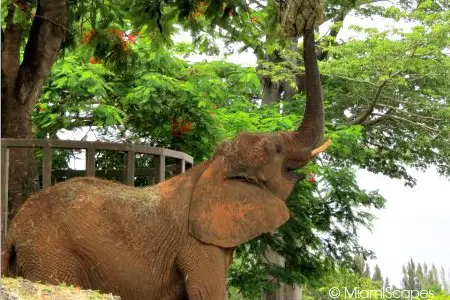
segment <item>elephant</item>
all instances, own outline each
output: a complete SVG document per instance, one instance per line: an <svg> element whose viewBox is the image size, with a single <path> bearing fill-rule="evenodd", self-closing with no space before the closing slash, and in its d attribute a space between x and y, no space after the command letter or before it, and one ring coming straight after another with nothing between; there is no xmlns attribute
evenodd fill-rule
<svg viewBox="0 0 450 300"><path fill-rule="evenodd" d="M314 31L306 31L304 42L304 54L307 85L304 118L296 131L267 133L241 133L234 140L223 142L217 149L212 158L179 175L152 187L137 188L92 177L74 178L39 191L26 201L12 221L2 253L2 274L8 276L20 276L30 280L53 284L64 283L115 294L125 299L226 299L226 274L231 263L234 248L264 233L272 232L287 221L290 216L285 201L300 178L296 171L304 166L313 157L324 151L330 143L329 139L323 142L324 113L321 86L314 45Z"/></svg>

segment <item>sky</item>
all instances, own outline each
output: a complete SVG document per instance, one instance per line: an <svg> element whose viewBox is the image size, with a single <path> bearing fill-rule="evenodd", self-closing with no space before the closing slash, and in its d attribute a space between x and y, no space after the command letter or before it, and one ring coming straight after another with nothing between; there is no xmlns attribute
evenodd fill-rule
<svg viewBox="0 0 450 300"><path fill-rule="evenodd" d="M411 169L410 174L417 179L417 184L414 188L406 187L401 180L392 179L382 175L373 174L363 170L357 171L357 178L361 188L369 190L378 190L387 200L385 209L371 211L377 217L373 222L372 230L360 229L359 233L362 246L375 252L376 259L370 261L371 271L377 263L384 277L388 276L391 283L401 287L402 267L411 257L417 262L425 262L430 266L434 263L438 269L442 266L446 269L447 277L450 278L450 182L448 178L441 177L433 167L424 172ZM344 26L337 39L361 38L348 28L352 24L364 27L372 27L383 28L395 26L407 29L412 24L402 23L395 23L379 18L368 19L362 20L352 14L344 20ZM202 55L194 55L188 59L192 61L225 59L227 61L243 65L256 66L256 57L250 50L243 53L235 53L227 58L221 55L213 57ZM85 134L80 132L73 133L66 132L58 136L67 139L78 139ZM189 33L180 33L175 40L190 42ZM81 160L74 163L72 167L83 169L85 161ZM91 132L86 140L97 140ZM323 35L327 30L325 24L320 31Z"/></svg>
<svg viewBox="0 0 450 300"><path fill-rule="evenodd" d="M369 262L373 272L375 264L379 265L383 276L388 276L390 283L401 287L402 267L411 257L417 263L426 262L430 268L433 262L439 270L441 266L445 268L448 279L450 275L450 180L439 175L434 167L424 172L411 169L410 174L417 179L417 184L413 188L405 187L403 181L389 178L383 175L374 174L364 170L357 171L357 180L361 188L369 190L377 190L387 199L385 209L370 211L377 217L373 222L372 232L363 228L359 232L361 245L375 252L376 259Z"/></svg>

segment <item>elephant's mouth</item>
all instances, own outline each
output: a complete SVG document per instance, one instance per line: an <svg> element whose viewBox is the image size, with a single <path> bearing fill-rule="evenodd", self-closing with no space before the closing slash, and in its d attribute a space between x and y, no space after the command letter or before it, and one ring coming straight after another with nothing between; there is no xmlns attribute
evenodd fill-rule
<svg viewBox="0 0 450 300"><path fill-rule="evenodd" d="M304 175L297 173L298 170L305 165L305 162L290 160L285 163L284 170L286 177L292 180L298 181L304 178Z"/></svg>

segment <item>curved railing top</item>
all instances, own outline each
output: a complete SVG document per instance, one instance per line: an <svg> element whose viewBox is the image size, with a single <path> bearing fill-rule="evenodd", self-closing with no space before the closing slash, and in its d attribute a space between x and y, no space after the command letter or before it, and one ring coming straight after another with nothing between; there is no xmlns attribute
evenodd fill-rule
<svg viewBox="0 0 450 300"><path fill-rule="evenodd" d="M13 148L28 147L35 148L59 148L82 149L109 150L140 153L145 154L156 155L170 157L184 160L193 165L193 157L183 152L173 150L165 148L155 147L139 144L124 143L104 142L94 141L96 142L86 141L64 140L31 139L1 138L1 147Z"/></svg>

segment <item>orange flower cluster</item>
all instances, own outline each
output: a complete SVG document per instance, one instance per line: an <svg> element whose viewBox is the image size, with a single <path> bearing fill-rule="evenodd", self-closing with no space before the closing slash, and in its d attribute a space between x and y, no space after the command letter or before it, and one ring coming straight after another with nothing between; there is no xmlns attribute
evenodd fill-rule
<svg viewBox="0 0 450 300"><path fill-rule="evenodd" d="M131 33L127 34L121 30L119 29L115 29L111 31L113 32L112 33L121 39L122 43L122 49L125 51L127 49L128 43L134 44L136 42L137 38L137 36Z"/></svg>
<svg viewBox="0 0 450 300"><path fill-rule="evenodd" d="M137 35L130 33L128 34L123 31L119 29L110 29L110 32L121 40L121 47L123 51L126 51L129 43L133 44L135 43L137 39ZM83 42L86 43L90 43L95 35L96 35L96 31L92 30L88 32L83 36ZM100 63L95 57L91 57L89 62L92 64L96 64ZM117 59L118 54L116 49L115 52L115 56Z"/></svg>
<svg viewBox="0 0 450 300"><path fill-rule="evenodd" d="M90 31L86 33L83 37L83 42L86 43L90 43L95 35L96 35L96 31L94 30L90 30Z"/></svg>
<svg viewBox="0 0 450 300"><path fill-rule="evenodd" d="M192 130L192 122L182 119L178 120L177 118L171 118L172 134L173 136L178 137L182 137Z"/></svg>
<svg viewBox="0 0 450 300"><path fill-rule="evenodd" d="M203 16L205 9L206 11L206 6L207 6L206 2L202 1L198 1L196 6L190 18L192 18L196 20Z"/></svg>

